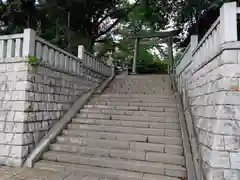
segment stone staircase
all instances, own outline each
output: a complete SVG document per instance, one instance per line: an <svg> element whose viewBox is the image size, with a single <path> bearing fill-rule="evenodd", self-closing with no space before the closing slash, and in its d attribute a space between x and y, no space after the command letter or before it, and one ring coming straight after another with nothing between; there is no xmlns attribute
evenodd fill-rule
<svg viewBox="0 0 240 180"><path fill-rule="evenodd" d="M41 160L35 163L35 167L43 169L49 169L57 171L75 171L84 173L99 177L99 179L136 180L178 180L185 179L187 175L183 150L181 130L175 99L170 86L170 77L165 75L153 76L139 76L117 77L108 87L103 94L94 96L84 108L76 116L56 140L43 155Z"/></svg>

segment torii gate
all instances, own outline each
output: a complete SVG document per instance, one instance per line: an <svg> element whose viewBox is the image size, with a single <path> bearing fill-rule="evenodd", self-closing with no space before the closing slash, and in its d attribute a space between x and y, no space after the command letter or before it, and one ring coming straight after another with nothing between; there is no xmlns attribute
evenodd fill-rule
<svg viewBox="0 0 240 180"><path fill-rule="evenodd" d="M180 30L172 30L172 31L154 32L150 32L146 34L141 33L137 33L133 35L129 36L129 38L134 38L135 40L135 47L133 63L132 70L132 74L136 74L136 64L138 56L140 40L144 38L155 38L153 37L160 38L168 38L168 58L169 60L168 71L170 74L171 69L173 66L173 48L172 50L173 42L172 37L178 35L180 32Z"/></svg>

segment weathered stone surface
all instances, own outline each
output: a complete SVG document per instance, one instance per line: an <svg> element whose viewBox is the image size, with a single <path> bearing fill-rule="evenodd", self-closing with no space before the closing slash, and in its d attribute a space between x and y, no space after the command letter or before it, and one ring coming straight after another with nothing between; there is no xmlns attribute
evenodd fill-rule
<svg viewBox="0 0 240 180"><path fill-rule="evenodd" d="M227 169L225 170L224 171L224 178L228 180L233 180L240 179L240 171L239 170L235 170Z"/></svg>
<svg viewBox="0 0 240 180"><path fill-rule="evenodd" d="M146 154L146 159L147 161L156 162L164 163L168 164L172 164L183 165L184 167L185 163L185 158L183 156L173 155L169 155L164 153L148 152Z"/></svg>
<svg viewBox="0 0 240 180"><path fill-rule="evenodd" d="M225 138L224 136L225 149L228 151L234 151L238 152L240 148L240 137L238 136L226 136Z"/></svg>
<svg viewBox="0 0 240 180"><path fill-rule="evenodd" d="M239 124L240 121L239 116L240 112L239 105L240 100L239 85L240 74L238 68L240 67L239 60L239 50L225 50L219 54L212 60L208 62L209 58L202 56L201 57L193 56L193 60L184 70L184 62L180 63L177 68L177 72L182 74L177 74L178 87L180 92L187 91L189 103L191 107L191 111L196 125L196 132L200 145L201 153L201 157L203 161L203 167L205 176L207 180L223 180L227 179L231 180L235 180L239 179L239 164L238 160L240 156L239 153L240 142L239 138L240 128Z"/></svg>
<svg viewBox="0 0 240 180"><path fill-rule="evenodd" d="M171 145L165 145L164 148L165 146L164 151L165 153L172 154L183 155L183 147L179 146Z"/></svg>
<svg viewBox="0 0 240 180"><path fill-rule="evenodd" d="M145 151L160 152L164 152L164 145L162 144L146 143L133 142L131 143L130 144L130 149L134 150L135 151Z"/></svg>
<svg viewBox="0 0 240 180"><path fill-rule="evenodd" d="M185 176L186 171L183 167L175 165L171 165L155 163L152 162L140 161L127 160L127 161L123 160L104 157L94 157L82 156L70 155L66 153L58 153L52 152L48 152L43 155L44 159L56 161L55 160L72 163L89 165L96 166L104 167L113 168L121 170L128 170L148 173L159 174L164 174L168 175L170 174L170 172L173 177L178 177ZM169 170L169 174L167 173Z"/></svg>
<svg viewBox="0 0 240 180"><path fill-rule="evenodd" d="M231 168L236 170L240 170L240 152L231 152L230 154L230 158Z"/></svg>
<svg viewBox="0 0 240 180"><path fill-rule="evenodd" d="M41 161L34 164L38 167L45 169L55 169L58 171L64 171L67 169L73 169L79 171L97 172L106 175L113 174L115 179L124 180L135 180L160 178L159 180L163 179L176 180L186 177L185 159L183 155L183 150L181 129L175 102L170 107L167 98L163 98L159 97L161 103L159 107L150 103L146 106L142 101L148 102L147 98L154 95L141 93L149 88L144 86L144 90L137 91L141 88L132 82L144 84L148 84L156 89L163 89L155 92L155 96L150 98L151 102L155 98L157 103L158 96L162 95L163 91L169 91L168 82L160 84L162 76L160 74L157 78L148 75L150 83L142 82L142 79L132 76L122 80L127 83L120 91L114 87L109 86L105 94L95 96L100 96L98 104L90 100L81 112L76 115L63 131L56 139L50 147L49 151L43 154ZM141 100L139 105L129 105L123 106L120 101L115 101L116 105L106 104L113 100L116 95L119 99L123 98L124 103L130 99L134 102ZM130 88L129 94L120 93ZM113 82L114 85L120 79L116 78ZM135 176L137 172L141 176Z"/></svg>
<svg viewBox="0 0 240 180"><path fill-rule="evenodd" d="M103 79L106 78L98 74L98 78L93 78L93 74L89 72L89 80L70 74L61 72L59 68L49 68L42 66L35 68L28 64L28 58L19 58L7 58L0 62L0 138L1 164L6 164L16 166L22 163L27 155L49 130L71 106L74 101L85 92L100 82L96 79Z"/></svg>

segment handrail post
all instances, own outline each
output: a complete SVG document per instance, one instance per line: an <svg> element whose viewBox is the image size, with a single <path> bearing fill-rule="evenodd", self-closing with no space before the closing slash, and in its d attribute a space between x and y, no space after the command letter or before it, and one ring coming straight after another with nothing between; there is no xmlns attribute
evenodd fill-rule
<svg viewBox="0 0 240 180"><path fill-rule="evenodd" d="M24 29L23 38L23 54L21 55L26 56L34 56L35 54L35 48L36 32L34 30L30 29Z"/></svg>
<svg viewBox="0 0 240 180"><path fill-rule="evenodd" d="M237 4L236 2L234 2L224 3L220 10L220 32L221 44L225 42L233 41L237 41Z"/></svg>
<svg viewBox="0 0 240 180"><path fill-rule="evenodd" d="M198 35L191 35L190 40L190 46L192 53L197 46L198 44Z"/></svg>
<svg viewBox="0 0 240 180"><path fill-rule="evenodd" d="M78 45L78 57L81 61L82 59L82 62L85 62L85 57L84 59L85 56L84 55L86 50L85 49L83 45Z"/></svg>
<svg viewBox="0 0 240 180"><path fill-rule="evenodd" d="M113 75L117 72L115 72L114 60L112 56L112 53L109 53L109 55L107 63L111 68L111 76L115 76Z"/></svg>

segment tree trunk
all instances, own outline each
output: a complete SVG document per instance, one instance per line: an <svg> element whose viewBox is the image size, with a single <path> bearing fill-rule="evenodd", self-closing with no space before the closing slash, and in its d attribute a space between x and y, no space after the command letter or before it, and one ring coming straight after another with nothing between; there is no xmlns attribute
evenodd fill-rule
<svg viewBox="0 0 240 180"><path fill-rule="evenodd" d="M199 35L199 21L200 15L197 11L195 16L196 24L196 34Z"/></svg>
<svg viewBox="0 0 240 180"><path fill-rule="evenodd" d="M73 47L77 47L79 45L83 45L86 51L91 53L93 52L94 42L95 42L93 38L84 36L79 36L77 33L76 35L75 33L74 38L72 38L72 45Z"/></svg>
<svg viewBox="0 0 240 180"><path fill-rule="evenodd" d="M94 40L91 38L90 37L87 41L86 46L85 48L88 52L93 53L94 44Z"/></svg>

